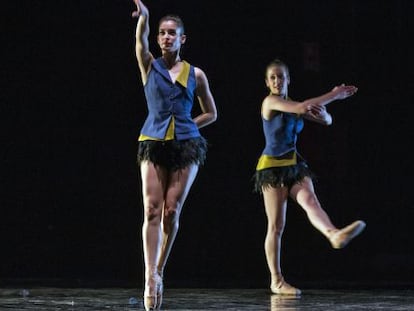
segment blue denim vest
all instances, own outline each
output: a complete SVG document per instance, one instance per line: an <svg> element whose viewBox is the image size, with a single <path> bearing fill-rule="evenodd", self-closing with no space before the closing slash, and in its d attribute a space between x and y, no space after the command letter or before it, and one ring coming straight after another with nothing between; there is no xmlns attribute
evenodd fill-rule
<svg viewBox="0 0 414 311"><path fill-rule="evenodd" d="M151 70L149 73L147 82L144 87L145 96L147 101L148 115L141 130L141 135L147 136L162 140L164 139L171 121L174 120L175 132L175 139L180 140L201 136L199 130L192 117L191 112L194 101L194 94L196 86L196 81L194 67L184 61L184 69L189 68L187 79L181 82L177 79L176 83L173 83L164 62L161 57L153 61Z"/></svg>
<svg viewBox="0 0 414 311"><path fill-rule="evenodd" d="M280 156L285 154L296 149L297 134L303 129L304 123L303 118L295 114L283 112L279 112L270 120L262 119L263 124L263 128L266 144L262 154L267 155L276 156Z"/></svg>

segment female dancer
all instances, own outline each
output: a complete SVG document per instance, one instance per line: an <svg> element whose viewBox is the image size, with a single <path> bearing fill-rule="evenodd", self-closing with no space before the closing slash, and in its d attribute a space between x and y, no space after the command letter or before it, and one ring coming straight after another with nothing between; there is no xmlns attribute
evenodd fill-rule
<svg viewBox="0 0 414 311"><path fill-rule="evenodd" d="M265 210L267 218L267 232L264 245L267 262L271 277L271 292L277 294L300 295L301 291L287 283L283 277L280 262L281 240L286 220L286 213L288 197L296 201L305 211L312 225L324 235L336 249L345 247L349 241L360 233L365 227L365 223L359 220L342 229L335 228L328 215L322 208L315 193L312 179L313 175L306 163L296 150L297 135L302 130L305 119L327 125L332 124L332 118L324 106L336 100L345 99L357 92L357 88L353 86L342 85L334 87L331 91L323 95L300 102L288 98L288 86L290 81L289 70L285 63L277 59L267 66L265 76L265 82L270 94L263 99L261 110L261 114L266 145L258 161L254 177L255 185L255 190L263 195Z"/></svg>
<svg viewBox="0 0 414 311"><path fill-rule="evenodd" d="M164 16L159 22L158 27L157 42L161 50L161 56L156 59L149 50L149 11L142 1L134 0L137 10L131 14L138 19L136 30L136 55L146 98L148 110L148 115L141 129L137 159L140 166L144 212L142 231L145 271L144 305L146 310L155 310L160 308L162 302L164 269L178 230L180 213L199 168L204 162L207 150L206 140L201 136L199 129L214 122L217 117L215 102L205 73L199 68L191 65L181 58L180 50L186 39L183 22L180 17L173 15ZM196 97L202 113L193 119L191 112Z"/></svg>

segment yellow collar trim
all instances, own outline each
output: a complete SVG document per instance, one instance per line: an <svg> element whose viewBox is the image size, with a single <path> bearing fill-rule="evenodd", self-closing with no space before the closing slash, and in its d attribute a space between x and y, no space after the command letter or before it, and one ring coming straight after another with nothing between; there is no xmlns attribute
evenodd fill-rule
<svg viewBox="0 0 414 311"><path fill-rule="evenodd" d="M176 81L179 82L182 86L187 87L187 84L190 72L190 64L185 61L183 61L183 64L182 69L178 76L177 75Z"/></svg>

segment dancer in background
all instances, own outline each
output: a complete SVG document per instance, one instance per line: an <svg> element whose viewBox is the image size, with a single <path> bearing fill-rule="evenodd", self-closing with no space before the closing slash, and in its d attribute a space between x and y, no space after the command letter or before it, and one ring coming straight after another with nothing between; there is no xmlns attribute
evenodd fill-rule
<svg viewBox="0 0 414 311"><path fill-rule="evenodd" d="M201 69L190 64L181 58L180 51L186 40L183 23L180 17L175 15L166 15L160 19L157 31L157 42L161 51L161 57L154 57L149 50L149 11L142 1L134 0L137 9L131 15L138 18L136 30L136 55L146 98L148 114L140 132L137 160L140 166L144 212L144 219L142 229L142 236L145 270L144 306L146 310L158 310L162 304L164 270L179 227L179 218L184 203L200 167L205 161L207 149L206 139L201 135L199 129L210 124L216 120L217 112L214 99L206 75ZM195 101L199 104L201 113L193 118L191 112Z"/></svg>
<svg viewBox="0 0 414 311"><path fill-rule="evenodd" d="M275 59L266 67L265 78L266 85L270 92L262 101L261 112L265 142L265 147L258 161L254 177L255 191L263 195L265 211L267 218L267 231L264 245L267 262L271 277L270 291L275 294L300 295L301 291L285 281L282 273L280 260L281 254L281 241L286 221L287 202L289 197L295 201L304 209L311 224L324 235L336 250L344 247L365 228L366 224L360 220L354 222L342 229L338 229L331 221L329 217L322 207L315 193L312 179L314 175L296 149L297 138L304 125L304 119L327 125L332 124L332 116L327 112L326 105L334 101L345 99L357 93L357 87L350 85L341 85L318 97L308 99L300 102L292 100L288 95L288 87L290 80L288 66L280 60Z"/></svg>

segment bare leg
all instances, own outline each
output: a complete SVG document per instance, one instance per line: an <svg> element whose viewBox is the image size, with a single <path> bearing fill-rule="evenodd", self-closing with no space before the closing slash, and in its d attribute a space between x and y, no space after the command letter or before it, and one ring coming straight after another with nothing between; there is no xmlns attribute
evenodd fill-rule
<svg viewBox="0 0 414 311"><path fill-rule="evenodd" d="M144 302L146 310L153 309L156 304L157 288L159 281L159 277L157 271L157 264L159 256L161 243L161 219L162 209L164 205L164 194L166 185L167 175L165 170L159 167L155 167L152 163L145 161L141 163L142 188L144 211L144 219L142 229L142 237L145 268L145 281Z"/></svg>
<svg viewBox="0 0 414 311"><path fill-rule="evenodd" d="M333 225L329 217L322 207L314 191L314 187L312 181L309 177L305 177L301 183L296 184L291 188L290 195L305 211L312 225L324 235L330 241L333 248L342 248L346 246L348 242L362 232L366 225L363 221L359 220L339 230L338 228Z"/></svg>
<svg viewBox="0 0 414 311"><path fill-rule="evenodd" d="M306 214L312 225L324 235L328 238L331 232L337 230L337 229L332 223L329 217L326 212L322 209L321 205L314 191L313 181L309 177L305 177L303 181L294 185L291 189L290 196L305 210Z"/></svg>
<svg viewBox="0 0 414 311"><path fill-rule="evenodd" d="M160 251L157 262L157 274L160 278L158 283L156 303L156 307L157 311L161 307L163 296L163 279L162 281L165 266L170 253L178 231L179 225L179 218L186 198L198 172L198 165L192 165L184 169L169 173L165 193L164 195L165 199L162 216L162 234Z"/></svg>
<svg viewBox="0 0 414 311"><path fill-rule="evenodd" d="M170 173L165 196L165 205L163 210L162 225L162 243L160 255L158 261L157 268L160 275L162 276L168 258L179 228L179 218L186 198L198 172L198 165L192 165L184 169L176 172Z"/></svg>
<svg viewBox="0 0 414 311"><path fill-rule="evenodd" d="M287 196L287 188L267 188L263 190L263 195L266 215L267 217L267 229L265 241L265 251L268 267L270 271L272 279L278 280L279 276L282 276L280 262L281 240L286 220Z"/></svg>
<svg viewBox="0 0 414 311"><path fill-rule="evenodd" d="M276 294L300 295L300 291L284 281L281 269L281 240L285 225L286 219L286 215L288 192L286 187L275 188L271 187L269 188L262 188L266 215L267 217L267 230L264 247L268 266L271 276L271 291Z"/></svg>

